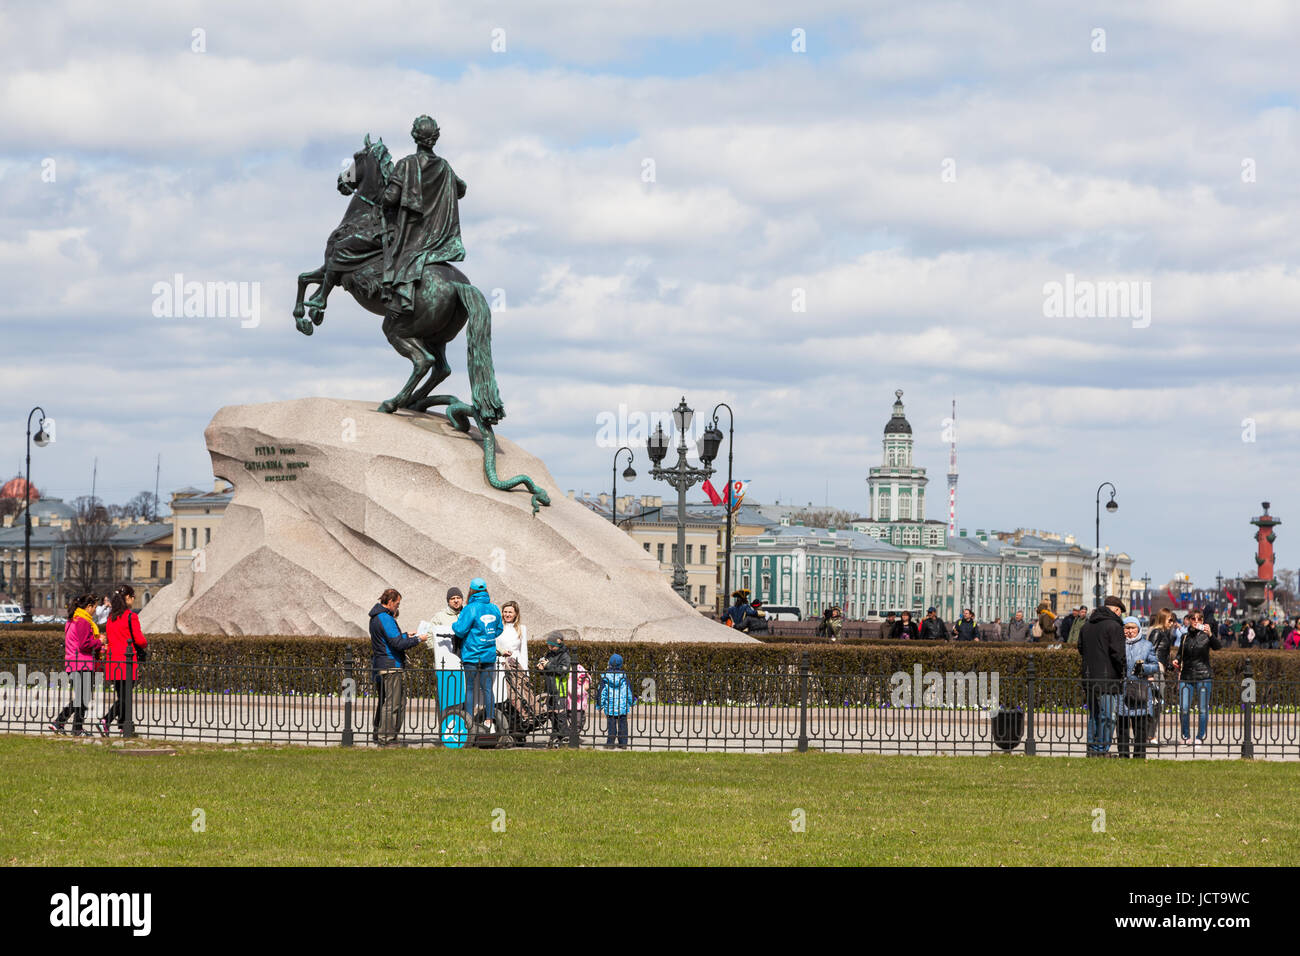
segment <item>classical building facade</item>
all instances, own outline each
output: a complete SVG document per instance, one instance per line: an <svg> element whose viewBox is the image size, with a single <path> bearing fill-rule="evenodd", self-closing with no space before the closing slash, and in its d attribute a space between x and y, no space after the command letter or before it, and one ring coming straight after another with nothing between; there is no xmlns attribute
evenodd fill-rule
<svg viewBox="0 0 1300 956"><path fill-rule="evenodd" d="M172 526L167 523L127 519L112 519L101 536L79 535L74 528L75 510L58 498L45 498L32 502L31 569L32 616L64 617L67 602L83 592L106 592L121 582L131 584L137 592L137 608L142 607L171 580L173 568ZM0 593L21 604L26 591L25 562L25 515L21 511L15 516L5 515L0 533Z"/></svg>
<svg viewBox="0 0 1300 956"><path fill-rule="evenodd" d="M178 569L189 566L196 553L211 543L225 511L233 497L231 484L221 479L216 479L212 492L204 492L192 486L173 491L170 504L174 547L173 559Z"/></svg>
<svg viewBox="0 0 1300 956"><path fill-rule="evenodd" d="M1132 589L1132 558L1125 552L1115 554L1104 548L1098 561L1092 548L1083 548L1072 535L1064 535L1053 532L1022 528L1012 532L995 532L997 538L1007 544L1030 549L1042 555L1042 590L1040 601L1048 604L1054 612L1085 606L1094 606L1093 591L1099 564L1104 595L1128 596Z"/></svg>
<svg viewBox="0 0 1300 956"><path fill-rule="evenodd" d="M852 529L907 554L904 588L892 601L858 608L868 617L906 609L920 616L933 605L946 622L960 616L962 608L971 607L979 621L1008 620L1017 610L1031 615L1039 600L1040 557L1031 547L1003 542L979 529L971 538L964 529L950 536L947 521L926 518L927 470L915 463L913 433L898 389L893 409L883 429L881 464L868 469L869 517L852 521Z"/></svg>

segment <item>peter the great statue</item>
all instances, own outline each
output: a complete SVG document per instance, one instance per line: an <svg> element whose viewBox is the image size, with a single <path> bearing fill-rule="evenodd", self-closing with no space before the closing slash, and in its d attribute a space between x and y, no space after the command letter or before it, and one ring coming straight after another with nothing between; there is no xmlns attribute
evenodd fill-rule
<svg viewBox="0 0 1300 956"><path fill-rule="evenodd" d="M389 414L399 409L425 410L445 404L449 421L457 430L468 431L471 417L484 438L485 472L492 486L506 491L523 483L532 493L533 510L551 502L526 474L501 481L495 472L495 439L491 428L505 416L495 377L491 352L491 314L485 297L454 264L465 258L457 202L466 195L466 186L447 161L432 151L441 133L434 119L423 114L414 121L411 132L417 152L394 164L382 139L372 143L368 134L348 169L338 177L338 191L353 198L341 222L327 241L324 264L317 270L299 275L294 315L298 330L308 336L322 323L331 288L340 284L365 310L384 317L382 329L391 346L412 362L412 373L401 390L378 407ZM452 394L429 394L452 372L445 355L447 345L467 324L468 368L472 396L469 405ZM318 283L317 293L304 302L306 287Z"/></svg>

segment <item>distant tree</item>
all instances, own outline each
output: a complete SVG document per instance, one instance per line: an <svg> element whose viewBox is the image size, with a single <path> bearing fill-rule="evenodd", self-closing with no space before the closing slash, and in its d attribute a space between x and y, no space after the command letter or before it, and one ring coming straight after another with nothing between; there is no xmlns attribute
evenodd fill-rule
<svg viewBox="0 0 1300 956"><path fill-rule="evenodd" d="M22 504L21 499L15 498L0 498L0 517L11 515L15 515L21 510Z"/></svg>
<svg viewBox="0 0 1300 956"><path fill-rule="evenodd" d="M151 521L157 520L159 509L158 497L151 491L141 491L127 502L123 507L123 516L134 519L138 517Z"/></svg>
<svg viewBox="0 0 1300 956"><path fill-rule="evenodd" d="M114 575L113 560L114 554L111 543L114 530L109 511L97 497L83 496L74 500L73 505L76 512L69 527L60 532L60 539L66 546L64 579L69 591L105 593L111 588Z"/></svg>

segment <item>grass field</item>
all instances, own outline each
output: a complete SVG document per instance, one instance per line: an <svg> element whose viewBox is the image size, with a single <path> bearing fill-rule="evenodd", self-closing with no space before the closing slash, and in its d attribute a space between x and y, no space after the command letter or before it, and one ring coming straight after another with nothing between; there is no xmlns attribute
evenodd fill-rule
<svg viewBox="0 0 1300 956"><path fill-rule="evenodd" d="M243 746L177 746L174 756L126 756L107 745L0 735L0 860L10 865L570 864L1141 865L1275 865L1300 863L1300 820L1291 808L1296 766L1283 763L1134 761L1009 757L906 757L824 754L747 755L581 751L389 751ZM806 814L806 830L795 832L798 809ZM1105 810L1105 832L1095 832L1098 810ZM196 810L202 810L203 832L196 832Z"/></svg>

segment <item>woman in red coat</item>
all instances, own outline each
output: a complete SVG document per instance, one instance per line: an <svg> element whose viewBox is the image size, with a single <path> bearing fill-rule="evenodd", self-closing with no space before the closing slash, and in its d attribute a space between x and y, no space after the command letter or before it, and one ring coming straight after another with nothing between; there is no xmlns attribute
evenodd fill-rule
<svg viewBox="0 0 1300 956"><path fill-rule="evenodd" d="M147 641L141 632L138 617L132 609L135 597L134 589L130 585L122 584L111 595L111 609L106 626L107 648L107 659L105 667L105 679L114 683L116 696L113 704L100 723L101 734L107 736L111 725L115 720L123 730L124 714L124 703L132 692L134 683L138 676L139 650L147 647ZM128 644L134 646L128 657Z"/></svg>

